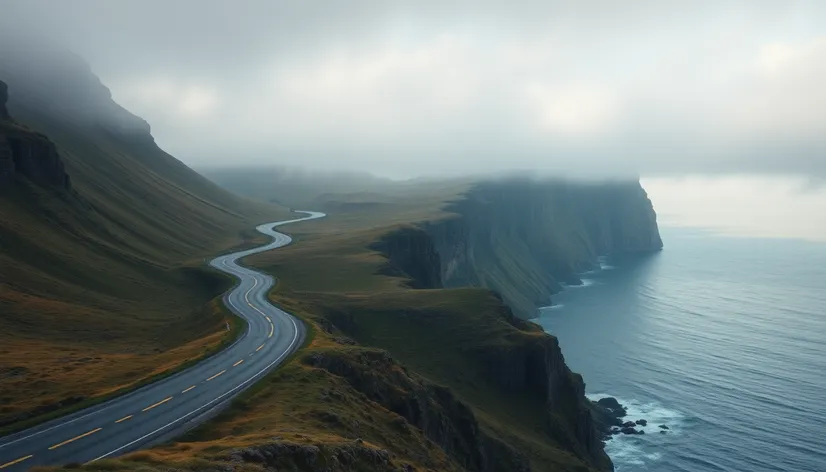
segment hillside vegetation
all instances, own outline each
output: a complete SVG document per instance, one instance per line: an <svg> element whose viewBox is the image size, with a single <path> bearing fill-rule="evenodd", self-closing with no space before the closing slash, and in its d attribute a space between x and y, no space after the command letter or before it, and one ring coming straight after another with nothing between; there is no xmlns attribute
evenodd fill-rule
<svg viewBox="0 0 826 472"><path fill-rule="evenodd" d="M454 210L474 200L484 188L446 185L439 191L397 196L377 192L315 197L330 213L327 219L295 224L289 228L297 243L293 245L253 257L247 262L278 277L278 284L271 296L273 302L300 316L311 327L312 339L291 361L236 400L229 410L174 443L125 456L117 460L84 466L86 470L166 469L209 470L228 468L249 470L356 471L456 470L461 471L587 471L612 469L590 414L582 379L566 367L558 342L535 325L516 316L498 294L482 287L445 288L443 260L431 226L467 217ZM567 231L579 235L578 227L555 227L563 240ZM496 259L517 261L517 251ZM512 183L502 183L496 189L503 191Z"/></svg>
<svg viewBox="0 0 826 472"><path fill-rule="evenodd" d="M165 372L215 349L235 335L226 331L230 317L216 299L232 282L203 268L203 259L244 241L248 228L286 214L284 209L248 201L224 191L160 149L151 136L148 125L113 102L108 91L77 56L43 50L12 51L5 44L0 50L0 79L8 84L0 92L0 305L0 432L70 406L76 407Z"/></svg>

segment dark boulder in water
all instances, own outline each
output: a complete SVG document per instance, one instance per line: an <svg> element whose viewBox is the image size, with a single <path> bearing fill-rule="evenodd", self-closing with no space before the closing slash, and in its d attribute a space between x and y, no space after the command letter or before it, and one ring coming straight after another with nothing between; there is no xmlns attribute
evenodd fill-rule
<svg viewBox="0 0 826 472"><path fill-rule="evenodd" d="M643 419L640 419L636 421L636 424L642 426L647 426L647 420Z"/></svg>
<svg viewBox="0 0 826 472"><path fill-rule="evenodd" d="M605 397L605 398L598 399L596 403L605 408L613 410L624 409L617 399L612 397Z"/></svg>
<svg viewBox="0 0 826 472"><path fill-rule="evenodd" d="M658 426L662 429L665 430L671 429L669 427L663 424L662 424Z"/></svg>
<svg viewBox="0 0 826 472"><path fill-rule="evenodd" d="M591 415L594 421L595 426L600 433L603 441L610 439L614 435L623 433L628 434L639 434L635 428L636 424L632 421L624 422L620 419L627 415L626 409L613 397L607 397L599 400L590 402Z"/></svg>

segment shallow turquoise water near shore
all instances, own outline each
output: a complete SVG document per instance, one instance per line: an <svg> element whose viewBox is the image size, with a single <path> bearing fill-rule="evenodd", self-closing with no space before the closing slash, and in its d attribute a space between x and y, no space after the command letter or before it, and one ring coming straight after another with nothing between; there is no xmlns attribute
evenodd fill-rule
<svg viewBox="0 0 826 472"><path fill-rule="evenodd" d="M602 269L583 275L586 286L570 288L554 298L554 306L542 310L538 323L558 337L569 366L584 376L590 396L611 395L628 405L631 419L644 418L650 421L644 436L618 436L606 446L619 471L826 471L826 308L826 244L797 241L724 237L693 229L663 228L664 251L642 259L606 260ZM659 434L659 423L672 428L667 434Z"/></svg>

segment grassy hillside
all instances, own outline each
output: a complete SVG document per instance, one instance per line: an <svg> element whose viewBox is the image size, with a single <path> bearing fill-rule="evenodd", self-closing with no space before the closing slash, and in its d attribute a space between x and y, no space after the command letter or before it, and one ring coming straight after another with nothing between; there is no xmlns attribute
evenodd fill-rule
<svg viewBox="0 0 826 472"><path fill-rule="evenodd" d="M601 471L611 466L584 415L583 380L566 368L556 341L535 325L515 317L495 293L478 288L416 290L408 272L419 273L410 261L435 262L427 234L408 222L447 217L439 208L456 196L454 188L417 199L370 196L383 205L351 206L350 213L332 213L328 218L289 227L298 244L250 258L250 263L279 277L271 299L304 319L313 333L307 346L283 367L238 399L228 411L172 444L128 455L122 459L84 466L85 470L167 469L210 470L231 466L260 471L263 467L305 471L403 471L408 470L463 471ZM412 250L414 257L402 258L378 251ZM330 205L362 203L364 197L350 196Z"/></svg>
<svg viewBox="0 0 826 472"><path fill-rule="evenodd" d="M66 407L83 404L162 373L216 349L235 334L226 332L229 315L214 298L228 287L231 281L204 268L204 259L244 241L253 225L286 215L284 208L254 203L226 192L156 146L144 122L112 102L108 91L79 59L68 56L49 62L47 71L33 54L26 63L0 47L0 80L8 83L10 121L0 118L0 157L14 164L12 178L0 183L0 430ZM68 180L58 177L65 170Z"/></svg>

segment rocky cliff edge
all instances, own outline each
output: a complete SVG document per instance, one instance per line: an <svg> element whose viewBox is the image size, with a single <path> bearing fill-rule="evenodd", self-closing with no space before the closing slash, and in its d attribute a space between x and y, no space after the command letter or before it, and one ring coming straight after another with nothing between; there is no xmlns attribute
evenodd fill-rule
<svg viewBox="0 0 826 472"><path fill-rule="evenodd" d="M22 178L40 186L61 191L68 191L71 187L70 180L65 171L63 163L53 143L45 136L30 130L25 127L14 122L9 113L6 106L8 99L8 86L0 80L0 189L11 186L17 178Z"/></svg>

